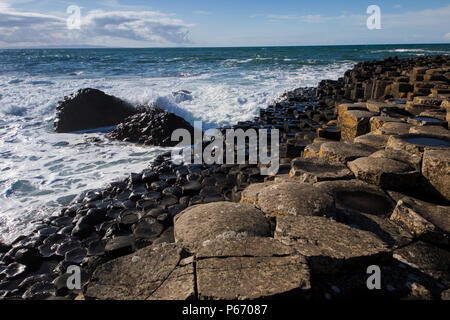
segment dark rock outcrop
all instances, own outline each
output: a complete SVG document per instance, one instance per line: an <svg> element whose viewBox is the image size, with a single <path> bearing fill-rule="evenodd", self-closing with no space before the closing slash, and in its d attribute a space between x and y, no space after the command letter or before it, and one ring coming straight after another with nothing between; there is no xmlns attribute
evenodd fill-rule
<svg viewBox="0 0 450 320"><path fill-rule="evenodd" d="M159 107L153 107L147 108L141 113L139 113L128 118L122 123L118 125L116 129L111 133L111 137L115 139L130 142L140 143L148 145L168 147L177 145L179 141L171 141L172 133L177 129L185 129L189 131L192 138L194 133L194 128L186 121L182 118Z"/></svg>
<svg viewBox="0 0 450 320"><path fill-rule="evenodd" d="M129 104L115 97L106 94L99 90L89 88L77 90L77 92L65 97L64 100L58 102L56 109L56 117L54 123L55 132L62 133L69 132L92 129L116 125L120 123L128 117L136 113L136 109Z"/></svg>

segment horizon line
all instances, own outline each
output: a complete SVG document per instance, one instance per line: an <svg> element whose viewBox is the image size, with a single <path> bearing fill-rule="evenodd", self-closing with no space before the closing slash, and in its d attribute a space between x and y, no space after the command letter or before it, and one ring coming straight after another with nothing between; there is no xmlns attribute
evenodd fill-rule
<svg viewBox="0 0 450 320"><path fill-rule="evenodd" d="M266 45L244 46L175 46L166 46L144 47L138 47L96 46L84 45L66 46L68 47L60 46L52 46L44 47L46 46L34 47L12 47L0 48L0 50L27 50L50 49L197 49L220 48L275 48L298 47L324 47L367 46L397 46L402 45L406 46L411 45L450 45L450 42L446 43L390 43L378 44L374 43L370 44L339 44L305 45Z"/></svg>

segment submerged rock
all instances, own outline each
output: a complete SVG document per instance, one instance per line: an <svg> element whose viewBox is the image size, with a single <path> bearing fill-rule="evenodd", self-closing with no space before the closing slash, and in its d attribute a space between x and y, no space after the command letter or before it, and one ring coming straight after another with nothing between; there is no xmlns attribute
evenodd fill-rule
<svg viewBox="0 0 450 320"><path fill-rule="evenodd" d="M106 94L99 90L87 88L89 89L82 89L71 95L64 98L64 100L59 102L56 111L56 117L54 123L55 131L60 133L77 131L117 125L123 121L128 117L136 113L135 108L127 103L115 97Z"/></svg>

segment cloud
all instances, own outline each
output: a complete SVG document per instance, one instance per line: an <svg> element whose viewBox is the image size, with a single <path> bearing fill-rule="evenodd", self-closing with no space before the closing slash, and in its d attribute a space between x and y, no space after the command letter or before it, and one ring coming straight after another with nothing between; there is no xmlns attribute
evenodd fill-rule
<svg viewBox="0 0 450 320"><path fill-rule="evenodd" d="M81 30L68 30L66 26L67 14L61 17L36 13L14 11L8 2L0 1L0 42L5 46L66 46L78 44L83 45L136 46L148 46L189 44L189 30L193 25L187 24L170 14L166 14L156 11L109 11L93 10L86 13L82 13Z"/></svg>
<svg viewBox="0 0 450 320"><path fill-rule="evenodd" d="M449 40L450 40L450 33L446 33L448 34L445 34L443 38Z"/></svg>

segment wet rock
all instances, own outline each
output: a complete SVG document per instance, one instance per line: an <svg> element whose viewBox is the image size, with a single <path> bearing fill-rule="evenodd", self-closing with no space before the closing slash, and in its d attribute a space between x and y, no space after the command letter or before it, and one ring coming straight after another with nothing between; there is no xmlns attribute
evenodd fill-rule
<svg viewBox="0 0 450 320"><path fill-rule="evenodd" d="M16 278L24 276L27 272L27 268L25 265L15 262L10 264L0 273L5 276L6 279L16 279Z"/></svg>
<svg viewBox="0 0 450 320"><path fill-rule="evenodd" d="M55 288L53 284L49 282L40 282L32 285L21 297L25 300L44 300L50 297L55 295Z"/></svg>
<svg viewBox="0 0 450 320"><path fill-rule="evenodd" d="M232 238L242 238L254 236L270 236L270 229L269 225L261 211L247 204L239 204L228 202L219 202L189 207L174 218L174 232L176 242L181 243L191 250L196 251L210 241L219 237Z"/></svg>
<svg viewBox="0 0 450 320"><path fill-rule="evenodd" d="M11 249L10 246L9 246L5 244L0 242L0 253L5 253L9 251Z"/></svg>
<svg viewBox="0 0 450 320"><path fill-rule="evenodd" d="M134 242L135 240L133 236L119 236L108 241L105 247L105 252L107 256L111 258L115 258L129 254L133 252L134 250Z"/></svg>
<svg viewBox="0 0 450 320"><path fill-rule="evenodd" d="M377 149L363 144L359 144L346 142L327 142L321 145L319 155L320 158L328 159L329 161L338 162L343 164L361 157L366 157L378 150Z"/></svg>
<svg viewBox="0 0 450 320"><path fill-rule="evenodd" d="M108 95L96 89L82 89L71 95L64 98L64 100L59 102L56 111L56 116L54 126L56 132L70 132L116 125L123 121L128 117L134 114L136 111L132 106L117 98Z"/></svg>
<svg viewBox="0 0 450 320"><path fill-rule="evenodd" d="M422 173L426 180L436 191L436 193L440 195L448 201L450 201L450 146L443 150L425 150L424 152L422 168Z"/></svg>
<svg viewBox="0 0 450 320"><path fill-rule="evenodd" d="M51 280L51 276L48 274L38 274L40 275L36 275L30 276L24 279L18 286L18 288L25 291L27 290L33 285L37 283L44 282L50 282Z"/></svg>
<svg viewBox="0 0 450 320"><path fill-rule="evenodd" d="M395 206L395 204L385 193L382 189L358 180L348 180L346 181L327 181L318 183L315 185L317 194L328 194L334 197L336 209L338 213L350 212L363 213L380 216L389 216L392 212Z"/></svg>
<svg viewBox="0 0 450 320"><path fill-rule="evenodd" d="M60 256L64 257L69 251L77 249L81 247L81 242L77 240L70 240L66 241L57 247L56 253L59 257Z"/></svg>
<svg viewBox="0 0 450 320"><path fill-rule="evenodd" d="M41 263L41 257L39 252L37 249L29 248L25 248L18 250L15 255L15 261L21 264L26 265L29 269L33 270L38 269Z"/></svg>
<svg viewBox="0 0 450 320"><path fill-rule="evenodd" d="M201 185L197 180L193 180L182 186L182 191L183 195L195 195L199 193L202 187Z"/></svg>
<svg viewBox="0 0 450 320"><path fill-rule="evenodd" d="M164 230L164 226L155 219L155 218L148 217L143 219L142 219L134 226L133 231L134 237L137 239L154 239L158 237L162 232Z"/></svg>
<svg viewBox="0 0 450 320"><path fill-rule="evenodd" d="M103 256L105 253L106 240L98 240L100 241L95 241L90 243L87 249L87 255L90 256Z"/></svg>
<svg viewBox="0 0 450 320"><path fill-rule="evenodd" d="M310 158L310 159L300 158L292 160L291 169L289 176L294 177L296 181L308 183L314 183L322 181L331 180L344 180L353 178L353 174L349 171L347 167L341 164L331 162L325 159Z"/></svg>
<svg viewBox="0 0 450 320"><path fill-rule="evenodd" d="M87 250L84 248L77 248L69 251L65 254L65 261L66 261L71 264L77 265L81 263L86 256L87 254Z"/></svg>
<svg viewBox="0 0 450 320"><path fill-rule="evenodd" d="M151 299L152 295L156 293L158 289L164 287L165 282L169 279L171 274L176 270L181 259L182 249L179 245L166 245L156 250L152 250L148 247L140 250L131 255L125 256L106 263L100 266L96 269L86 290L85 295L86 299L123 300L146 300ZM181 298L186 296L185 286L178 285L179 291L173 292L172 299ZM189 272L186 273L180 272L184 277L186 282L191 283L191 292L194 288L194 277L193 273L189 276ZM166 297L160 292L158 298L165 299L170 297ZM182 297L174 296L178 292ZM168 287L175 287L171 285Z"/></svg>
<svg viewBox="0 0 450 320"><path fill-rule="evenodd" d="M111 137L115 139L126 141L141 143L148 145L169 147L177 145L180 142L171 140L172 133L177 129L187 129L193 138L194 128L186 121L182 118L161 108L156 107L152 107L145 110L145 112L137 114L128 118L122 123L118 125L116 129L111 132Z"/></svg>
<svg viewBox="0 0 450 320"><path fill-rule="evenodd" d="M399 200L390 218L390 220L398 224L413 234L417 238L427 242L435 243L439 245L449 245L450 222L448 218L450 214L450 207L440 206L432 204L416 199L409 197L405 197Z"/></svg>
<svg viewBox="0 0 450 320"><path fill-rule="evenodd" d="M132 228L130 227L139 221L140 214L139 216L139 214L136 210L124 210L120 215L119 220L120 226L124 227L125 228Z"/></svg>
<svg viewBox="0 0 450 320"><path fill-rule="evenodd" d="M215 240L205 247L199 250L197 254L197 283L199 300L249 300L267 298L289 298L304 299L308 297L311 287L309 269L304 258L290 248L271 238L250 238L243 239Z"/></svg>
<svg viewBox="0 0 450 320"><path fill-rule="evenodd" d="M387 158L377 157L362 157L348 163L348 166L357 179L388 189L404 190L416 187L420 176L419 172L406 163Z"/></svg>
<svg viewBox="0 0 450 320"><path fill-rule="evenodd" d="M86 223L84 217L77 222L77 223L73 229L71 234L73 235L71 236L77 237L81 239L88 237L95 229L91 224Z"/></svg>
<svg viewBox="0 0 450 320"><path fill-rule="evenodd" d="M277 223L275 233L275 238L285 244L293 247L296 251L305 256L313 273L322 274L331 274L355 272L360 272L369 266L374 264L378 265L384 261L388 260L391 254L386 244L372 233L365 231L352 228L348 226L323 217L298 216L294 217L277 217Z"/></svg>
<svg viewBox="0 0 450 320"><path fill-rule="evenodd" d="M335 216L335 206L333 198L329 195L325 193L323 194L313 186L305 183L287 182L276 184L270 184L260 191L258 195L258 204L262 211L267 214L284 215L298 215Z"/></svg>

